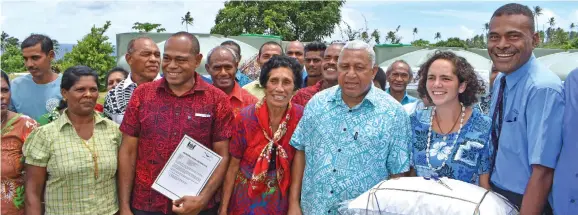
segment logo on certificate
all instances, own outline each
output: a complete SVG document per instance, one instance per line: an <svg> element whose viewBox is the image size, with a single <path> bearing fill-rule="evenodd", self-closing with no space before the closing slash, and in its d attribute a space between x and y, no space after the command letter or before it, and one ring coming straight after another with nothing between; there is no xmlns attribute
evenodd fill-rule
<svg viewBox="0 0 578 215"><path fill-rule="evenodd" d="M193 150L194 150L194 149L196 146L196 144L192 144L192 142L188 142L187 147L188 149Z"/></svg>

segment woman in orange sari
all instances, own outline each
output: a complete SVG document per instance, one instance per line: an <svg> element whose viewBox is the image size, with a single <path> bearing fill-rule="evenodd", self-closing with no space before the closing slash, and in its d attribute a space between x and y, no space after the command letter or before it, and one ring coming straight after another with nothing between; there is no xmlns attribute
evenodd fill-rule
<svg viewBox="0 0 578 215"><path fill-rule="evenodd" d="M22 150L23 144L28 136L37 125L34 120L27 116L9 111L8 108L10 101L10 87L8 75L3 71L0 85L1 95L0 99L1 111L1 151L1 215L19 215L24 214L24 182L23 173Z"/></svg>

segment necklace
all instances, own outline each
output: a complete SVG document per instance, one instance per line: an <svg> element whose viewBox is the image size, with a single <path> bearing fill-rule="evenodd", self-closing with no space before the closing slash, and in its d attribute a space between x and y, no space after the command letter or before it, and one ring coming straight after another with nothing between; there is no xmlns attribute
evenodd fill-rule
<svg viewBox="0 0 578 215"><path fill-rule="evenodd" d="M99 175L98 164L98 154L96 150L96 145L93 138L92 144L93 142L93 147L92 149L89 145L90 139L88 142L81 138L82 141L86 148L90 151L94 166L94 175L95 179L97 179Z"/></svg>
<svg viewBox="0 0 578 215"><path fill-rule="evenodd" d="M428 131L428 138L426 148L426 160L429 168L435 171L437 171L444 167L446 165L446 161L449 159L449 155L443 160L442 165L436 168L433 168L430 162L430 145L431 141L432 131L433 118L435 114L436 107L434 106L431 113L429 130ZM456 144L462 129L465 115L465 109L464 105L460 101L461 109L461 116L459 129L450 150L450 152L452 151Z"/></svg>
<svg viewBox="0 0 578 215"><path fill-rule="evenodd" d="M455 122L454 124L447 133L443 131L440 125L439 121L439 117L436 117L436 119L437 125L440 131L440 133L443 137L444 142L445 141L447 140L447 136L454 128L457 124L460 118L458 117ZM435 114L435 112L434 110L432 117L432 119ZM463 106L462 107L462 113L464 113ZM462 118L463 120L463 117ZM433 121L432 122L433 124Z"/></svg>

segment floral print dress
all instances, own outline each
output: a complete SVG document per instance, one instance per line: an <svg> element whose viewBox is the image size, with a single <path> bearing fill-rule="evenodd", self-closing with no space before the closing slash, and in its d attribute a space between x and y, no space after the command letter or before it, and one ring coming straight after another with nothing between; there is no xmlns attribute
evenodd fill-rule
<svg viewBox="0 0 578 215"><path fill-rule="evenodd" d="M22 150L23 145L26 139L33 129L37 127L37 123L29 117L24 115L17 115L8 121L6 125L2 130L1 145L1 215L19 215L24 214L24 178L23 173Z"/></svg>
<svg viewBox="0 0 578 215"><path fill-rule="evenodd" d="M491 125L491 119L485 115L478 109L474 108L471 116L468 121L464 124L457 140L454 144L457 132L447 135L445 141L441 135L432 130L432 134L429 152L429 158L432 169L428 164L426 157L428 134L430 124L432 108L416 110L410 117L414 133L413 136L413 149L411 165L416 171L418 177L428 177L432 176L445 177L474 184L479 185L479 176L483 174L489 173L491 155L493 148L488 143ZM447 162L442 167L443 161Z"/></svg>

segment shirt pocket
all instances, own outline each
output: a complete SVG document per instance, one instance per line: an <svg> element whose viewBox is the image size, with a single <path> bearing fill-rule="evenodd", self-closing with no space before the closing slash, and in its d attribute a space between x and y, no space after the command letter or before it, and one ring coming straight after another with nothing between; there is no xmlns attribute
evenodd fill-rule
<svg viewBox="0 0 578 215"><path fill-rule="evenodd" d="M527 133L524 131L520 129L522 129L520 115L516 109L513 109L504 116L502 123L499 140L501 140L499 146L499 150L497 151L503 150L509 153L516 154L522 153L521 148L516 144L512 138L516 136L521 133Z"/></svg>
<svg viewBox="0 0 578 215"><path fill-rule="evenodd" d="M476 141L467 141L464 143L459 145L454 157L454 160L459 162L470 167L476 167L478 163L479 159L481 159L481 154L484 146L485 145L481 143Z"/></svg>
<svg viewBox="0 0 578 215"><path fill-rule="evenodd" d="M216 118L214 110L214 105L205 105L196 107L190 106L183 108L182 125L184 129L184 133L192 137L196 140L202 143L208 143L211 139L213 132L213 123Z"/></svg>

